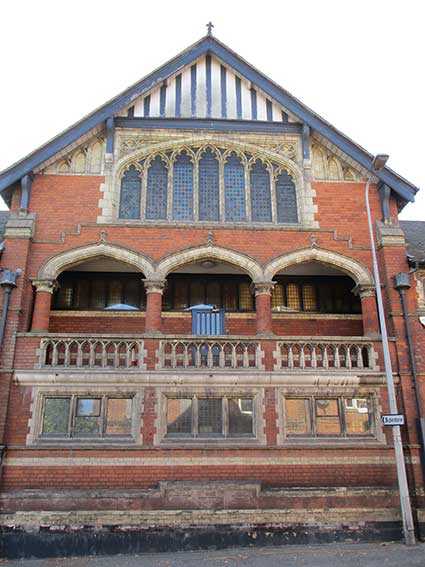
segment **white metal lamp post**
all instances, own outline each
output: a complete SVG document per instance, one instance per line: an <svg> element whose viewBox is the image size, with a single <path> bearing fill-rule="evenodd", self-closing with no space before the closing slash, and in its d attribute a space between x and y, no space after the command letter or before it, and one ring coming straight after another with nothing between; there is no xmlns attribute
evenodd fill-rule
<svg viewBox="0 0 425 567"><path fill-rule="evenodd" d="M373 262L373 268L379 319L381 331L385 370L390 412L397 415L397 407L389 348L383 304L380 279L377 261L374 234L369 201L369 189L372 178L377 173L385 166L388 156L384 154L378 154L374 158L366 184L365 195L370 240ZM398 481L405 545L415 545L415 540L414 526L408 488L402 443L399 425L392 427Z"/></svg>

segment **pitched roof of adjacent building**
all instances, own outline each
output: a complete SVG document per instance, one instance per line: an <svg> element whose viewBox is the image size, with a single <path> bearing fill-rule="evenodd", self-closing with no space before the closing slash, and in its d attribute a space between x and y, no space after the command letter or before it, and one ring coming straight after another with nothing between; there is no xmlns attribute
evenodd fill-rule
<svg viewBox="0 0 425 567"><path fill-rule="evenodd" d="M425 221L400 221L400 224L405 234L407 245L407 251L409 260L425 265Z"/></svg>
<svg viewBox="0 0 425 567"><path fill-rule="evenodd" d="M5 228L7 221L9 213L9 211L0 211L0 243L3 239L4 233L5 232Z"/></svg>
<svg viewBox="0 0 425 567"><path fill-rule="evenodd" d="M47 160L104 123L107 119L118 115L123 108L127 108L143 95L156 87L159 92L165 80L191 65L202 56L213 56L225 67L250 84L261 93L283 108L301 123L306 125L314 132L338 148L366 170L370 170L374 156L326 121L284 89L275 83L214 37L209 34L142 79L24 158L0 173L0 192L7 194L11 187L25 175L31 173ZM413 201L418 188L386 166L376 176L393 190L401 202ZM158 123L144 117L145 124L151 127ZM237 124L233 121L226 121L229 128L238 128ZM185 121L187 127L199 120L193 118ZM175 119L168 119L168 123L171 127L175 126ZM244 128L249 131L249 123ZM254 120L249 120L250 124L254 124ZM167 126L162 122L162 128ZM215 119L214 124L220 122Z"/></svg>

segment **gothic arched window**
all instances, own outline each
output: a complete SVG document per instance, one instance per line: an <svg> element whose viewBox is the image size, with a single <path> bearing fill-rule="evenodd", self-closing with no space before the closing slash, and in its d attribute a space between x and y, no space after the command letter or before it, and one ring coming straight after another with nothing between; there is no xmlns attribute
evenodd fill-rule
<svg viewBox="0 0 425 567"><path fill-rule="evenodd" d="M225 208L225 220L231 222L246 221L245 179L245 168L239 157L233 151L225 162L224 169Z"/></svg>
<svg viewBox="0 0 425 567"><path fill-rule="evenodd" d="M193 220L193 164L188 154L184 150L176 159L173 166L173 220Z"/></svg>
<svg viewBox="0 0 425 567"><path fill-rule="evenodd" d="M139 172L134 165L131 165L124 174L121 180L120 205L119 212L119 218L126 219L140 219L141 180Z"/></svg>
<svg viewBox="0 0 425 567"><path fill-rule="evenodd" d="M276 178L276 194L277 216L277 223L298 223L297 203L295 185L291 176L286 171L282 171Z"/></svg>
<svg viewBox="0 0 425 567"><path fill-rule="evenodd" d="M271 222L272 218L270 183L270 176L266 166L259 160L257 159L250 172L251 207L252 215L252 220L258 222Z"/></svg>
<svg viewBox="0 0 425 567"><path fill-rule="evenodd" d="M156 156L149 166L147 176L146 212L146 220L165 220L167 217L167 204L168 182L168 171L160 156Z"/></svg>
<svg viewBox="0 0 425 567"><path fill-rule="evenodd" d="M216 155L209 147L202 155L199 161L199 220L204 221L216 221L220 220L219 178L219 164Z"/></svg>

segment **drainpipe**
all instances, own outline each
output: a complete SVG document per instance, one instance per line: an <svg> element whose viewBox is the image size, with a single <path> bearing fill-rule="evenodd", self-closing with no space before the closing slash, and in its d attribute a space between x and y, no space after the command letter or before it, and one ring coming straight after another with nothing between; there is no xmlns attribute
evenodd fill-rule
<svg viewBox="0 0 425 567"><path fill-rule="evenodd" d="M412 339L408 314L406 295L406 290L410 288L410 272L400 273L394 276L394 288L399 292L405 326L405 330L408 347L411 375L412 374L413 379L418 416L417 423L417 427L420 446L420 454L423 478L425 483L425 419L423 413L422 399L418 380L414 350Z"/></svg>
<svg viewBox="0 0 425 567"><path fill-rule="evenodd" d="M9 305L10 297L11 292L17 285L16 281L20 274L22 270L18 269L14 271L6 269L3 269L1 275L0 286L4 289L3 304L2 312L0 322L0 352L1 350L3 341L7 318L7 314Z"/></svg>
<svg viewBox="0 0 425 567"><path fill-rule="evenodd" d="M1 274L0 286L4 289L2 312L0 322L0 352L1 352L7 319L7 316L11 292L17 285L16 281L22 271L20 268L14 271L2 269ZM0 481L2 476L4 453L5 455L6 445L0 445Z"/></svg>

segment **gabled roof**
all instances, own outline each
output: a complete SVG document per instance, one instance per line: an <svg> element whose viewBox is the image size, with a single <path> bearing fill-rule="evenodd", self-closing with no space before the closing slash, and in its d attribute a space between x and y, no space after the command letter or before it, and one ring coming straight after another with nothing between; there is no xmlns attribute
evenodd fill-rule
<svg viewBox="0 0 425 567"><path fill-rule="evenodd" d="M9 211L0 211L0 242L3 240L3 236L5 231L5 227L8 219L9 213Z"/></svg>
<svg viewBox="0 0 425 567"><path fill-rule="evenodd" d="M404 232L406 237L408 258L413 263L418 263L425 266L425 221L400 221L400 225Z"/></svg>
<svg viewBox="0 0 425 567"><path fill-rule="evenodd" d="M296 98L248 63L241 57L211 35L207 35L172 59L51 140L21 160L0 173L0 192L4 192L32 170L109 118L114 116L142 95L201 56L208 54L214 55L241 76L255 85L294 116L333 144L366 169L370 169L373 160L373 156L303 104ZM376 175L384 183L397 193L402 202L413 201L418 188L387 167Z"/></svg>

